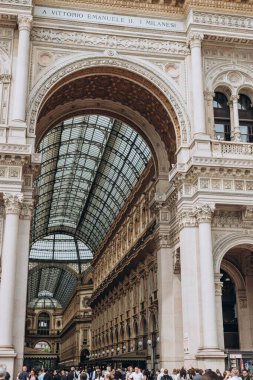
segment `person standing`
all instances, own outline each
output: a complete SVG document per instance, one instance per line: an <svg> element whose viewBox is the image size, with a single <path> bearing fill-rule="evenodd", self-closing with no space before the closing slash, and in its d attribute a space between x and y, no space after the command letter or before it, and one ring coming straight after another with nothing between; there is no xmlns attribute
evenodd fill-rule
<svg viewBox="0 0 253 380"><path fill-rule="evenodd" d="M25 365L24 367L23 365L22 370L18 375L18 380L29 380L29 375L27 371L27 367Z"/></svg>
<svg viewBox="0 0 253 380"><path fill-rule="evenodd" d="M193 376L193 380L202 380L202 375L200 375L199 370L200 369L195 369L195 375Z"/></svg>

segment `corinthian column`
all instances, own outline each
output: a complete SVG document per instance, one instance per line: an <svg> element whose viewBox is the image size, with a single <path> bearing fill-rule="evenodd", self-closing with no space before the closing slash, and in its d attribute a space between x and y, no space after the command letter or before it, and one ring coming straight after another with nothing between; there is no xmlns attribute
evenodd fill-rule
<svg viewBox="0 0 253 380"><path fill-rule="evenodd" d="M200 327L199 306L199 285L198 262L198 243L197 245L198 231L195 215L191 209L182 209L179 215L180 241L181 276L182 304L183 332L184 363L186 367L197 366L196 355L198 351L200 343L200 337L201 331Z"/></svg>
<svg viewBox="0 0 253 380"><path fill-rule="evenodd" d="M217 325L216 316L215 293L212 247L211 222L212 212L215 210L213 205L204 204L196 206L195 211L196 216L199 226L199 254L200 276L200 290L202 330L203 330L202 341L203 349L218 349Z"/></svg>
<svg viewBox="0 0 253 380"><path fill-rule="evenodd" d="M231 98L233 109L233 133L232 133L234 142L235 141L241 141L240 129L239 122L238 104L238 102L239 96L235 95L232 95Z"/></svg>
<svg viewBox="0 0 253 380"><path fill-rule="evenodd" d="M28 82L29 64L30 37L32 21L32 16L19 15L18 18L19 35L18 52L16 65L15 80L14 94L14 98L13 105L14 103L13 113L12 117L13 121L18 121L25 122L25 116L27 97Z"/></svg>
<svg viewBox="0 0 253 380"><path fill-rule="evenodd" d="M206 134L205 121L205 106L204 102L203 81L202 59L201 46L201 42L205 36L201 33L197 32L192 32L188 37L188 42L190 46L191 50L191 72L192 86L193 108L193 134Z"/></svg>
<svg viewBox="0 0 253 380"><path fill-rule="evenodd" d="M21 206L22 196L21 194L16 194L4 193L5 212L6 214L4 230L2 254L2 272L1 283L0 304L4 306L4 312L0 312L0 324L1 328L0 341L0 347L12 348L13 343L12 341L13 325L14 297L15 293L15 284L16 262L16 254L19 218ZM22 276L23 268L20 268Z"/></svg>
<svg viewBox="0 0 253 380"><path fill-rule="evenodd" d="M15 295L13 333L13 342L16 354L17 354L15 361L15 368L14 373L18 373L18 372L22 366L23 360L24 344L25 330L26 308L27 285L28 281L28 271L29 249L29 245L30 229L33 206L33 200L26 200L22 205L20 215L18 234L18 251L16 261L16 268ZM22 268L22 275L20 275L20 268Z"/></svg>

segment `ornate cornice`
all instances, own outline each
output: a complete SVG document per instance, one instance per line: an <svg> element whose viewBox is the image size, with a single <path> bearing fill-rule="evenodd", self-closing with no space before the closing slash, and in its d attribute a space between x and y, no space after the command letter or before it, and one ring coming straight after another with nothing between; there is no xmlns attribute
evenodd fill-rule
<svg viewBox="0 0 253 380"><path fill-rule="evenodd" d="M21 207L23 199L23 195L21 194L4 193L3 196L5 206L5 210L6 214L15 214L19 215L21 210Z"/></svg>

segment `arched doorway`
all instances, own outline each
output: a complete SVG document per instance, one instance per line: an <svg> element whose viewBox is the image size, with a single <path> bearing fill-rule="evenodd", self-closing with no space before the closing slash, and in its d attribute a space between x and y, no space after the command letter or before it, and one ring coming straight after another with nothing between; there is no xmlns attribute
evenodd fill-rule
<svg viewBox="0 0 253 380"><path fill-rule="evenodd" d="M220 266L220 275L222 286L222 323L223 329L219 332L224 334L224 346L228 354L228 365L235 366L239 366L242 359L241 365L247 366L252 359L252 344L253 340L251 311L253 304L252 294L253 288L252 276L253 276L252 268L253 256L252 257L253 246L251 243L251 238L236 235L233 239L229 234L224 241L217 245L214 254L216 267Z"/></svg>

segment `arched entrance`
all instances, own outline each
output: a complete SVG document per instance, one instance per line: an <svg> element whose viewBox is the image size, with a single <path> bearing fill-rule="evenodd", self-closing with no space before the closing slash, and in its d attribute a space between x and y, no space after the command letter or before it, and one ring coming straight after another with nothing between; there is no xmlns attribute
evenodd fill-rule
<svg viewBox="0 0 253 380"><path fill-rule="evenodd" d="M35 149L42 156L41 172L36 181L38 192L38 201L35 208L32 225L32 252L36 251L31 259L39 261L42 259L35 249L36 244L43 246L52 242L52 255L46 254L43 260L50 262L48 267L65 265L69 261L79 277L84 273L84 262L97 255L109 241L107 234L116 228L114 220L119 224L118 218L124 216L121 210L128 199L137 211L132 223L128 223L122 245L111 257L114 265L120 257L120 252L130 248L139 236L149 237L153 230L149 224L148 195L141 206L134 206L133 192L138 195L145 192L145 187L156 181L153 192L164 192L167 188L168 171L176 161L176 150L180 143L187 141L189 124L186 112L182 108L182 103L168 79L163 81L157 76L154 67L145 67L139 62L121 58L96 57L93 59L84 58L78 62L66 61L57 69L40 80L32 92L28 118L30 122L30 136L36 136ZM135 334L133 338L122 336L119 322L112 327L114 338L111 345L104 338L104 332L99 331L92 339L96 351L93 358L97 358L110 355L125 355L127 349L140 355L142 350L147 350L147 338L151 333L153 342L154 330L148 331L148 313L143 315L144 327L140 329L135 319L129 319L129 325ZM74 244L75 255L70 257L68 252L60 254L53 248L61 244ZM49 282L55 284L55 294L59 297L60 286L52 275ZM101 279L103 272L95 274L94 287ZM64 295L66 299L75 293L73 289ZM70 362L66 356L61 364ZM67 351L67 342L63 341ZM41 287L37 284L36 291ZM66 308L67 302L63 304L58 300ZM87 252L91 253L88 259Z"/></svg>
<svg viewBox="0 0 253 380"><path fill-rule="evenodd" d="M216 260L215 263L217 269L220 262L220 268L222 288L222 324L223 328L220 334L224 334L224 346L228 354L228 364L239 366L241 357L246 367L248 362L252 360L252 344L253 340L252 327L252 320L251 316L253 304L252 294L253 288L253 273L252 268L253 256L252 258L253 245L250 237L236 236L227 236L225 240L217 246L214 254Z"/></svg>

